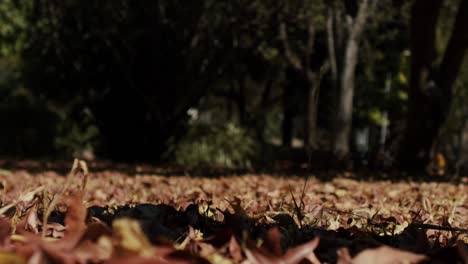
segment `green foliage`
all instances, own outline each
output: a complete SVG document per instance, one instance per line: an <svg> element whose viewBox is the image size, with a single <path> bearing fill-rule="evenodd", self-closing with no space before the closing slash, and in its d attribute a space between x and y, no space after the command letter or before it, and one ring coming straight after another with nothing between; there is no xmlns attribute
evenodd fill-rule
<svg viewBox="0 0 468 264"><path fill-rule="evenodd" d="M253 138L246 133L243 129L233 123L229 123L222 126L212 126L204 124L192 124L189 129L187 134L182 139L173 149L173 153L176 163L185 166L202 166L204 165L228 167L246 167L250 166L253 157L256 149Z"/></svg>
<svg viewBox="0 0 468 264"><path fill-rule="evenodd" d="M6 56L16 55L21 48L24 43L25 35L25 30L27 26L24 10L30 6L31 1L22 1L21 4L17 1L11 0L2 0L0 3L0 58Z"/></svg>
<svg viewBox="0 0 468 264"><path fill-rule="evenodd" d="M81 114L79 118L79 122L74 120L64 112L57 113L59 117L56 127L56 131L57 135L54 142L54 147L60 151L75 156L81 156L86 151L94 152L99 145L99 129L94 125L95 121L90 111L86 108Z"/></svg>

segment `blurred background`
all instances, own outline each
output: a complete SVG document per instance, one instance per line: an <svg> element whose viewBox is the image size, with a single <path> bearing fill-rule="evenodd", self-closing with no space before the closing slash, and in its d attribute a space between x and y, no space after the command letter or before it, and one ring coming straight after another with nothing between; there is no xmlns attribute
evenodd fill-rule
<svg viewBox="0 0 468 264"><path fill-rule="evenodd" d="M468 159L468 63L465 55L468 48L468 1L464 0L334 0L235 0L229 1L203 0L118 0L106 1L52 0L1 0L0 5L0 156L8 158L66 158L107 159L124 162L142 161L190 166L246 167L271 164L307 163L317 167L336 166L382 168L398 167L405 169L424 170L439 174L466 170Z"/></svg>

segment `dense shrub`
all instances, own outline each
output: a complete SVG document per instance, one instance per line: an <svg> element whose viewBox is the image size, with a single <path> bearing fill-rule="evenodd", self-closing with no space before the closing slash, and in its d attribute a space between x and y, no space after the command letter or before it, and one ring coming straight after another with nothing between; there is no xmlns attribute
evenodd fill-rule
<svg viewBox="0 0 468 264"><path fill-rule="evenodd" d="M189 129L187 134L182 138L180 142L175 145L172 150L176 163L180 165L191 166L202 166L206 165L228 167L246 167L250 166L253 157L256 149L253 138L243 129L233 123L229 123L221 126L217 126L202 124L192 124Z"/></svg>

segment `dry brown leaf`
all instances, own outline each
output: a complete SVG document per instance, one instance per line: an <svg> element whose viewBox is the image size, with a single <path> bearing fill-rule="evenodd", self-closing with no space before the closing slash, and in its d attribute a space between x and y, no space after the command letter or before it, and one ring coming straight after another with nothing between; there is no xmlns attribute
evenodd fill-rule
<svg viewBox="0 0 468 264"><path fill-rule="evenodd" d="M58 238L63 238L65 233L65 226L62 225L58 223L48 223L46 229L47 227L46 235L47 237Z"/></svg>
<svg viewBox="0 0 468 264"><path fill-rule="evenodd" d="M372 249L367 249L361 252L357 255L354 258L350 259L349 254L347 250L341 250L338 255L338 264L367 264L371 263L392 264L414 264L421 263L428 260L427 256L404 251L386 246L382 246Z"/></svg>
<svg viewBox="0 0 468 264"><path fill-rule="evenodd" d="M41 222L38 217L37 213L37 209L36 206L33 206L27 213L25 219L24 231L25 230L30 231L34 233L34 234L38 234L39 232L39 226L41 226Z"/></svg>

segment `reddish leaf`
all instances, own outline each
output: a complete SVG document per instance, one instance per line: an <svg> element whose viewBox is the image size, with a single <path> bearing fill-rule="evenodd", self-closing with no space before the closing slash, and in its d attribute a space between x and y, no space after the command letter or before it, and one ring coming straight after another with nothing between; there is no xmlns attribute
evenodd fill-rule
<svg viewBox="0 0 468 264"><path fill-rule="evenodd" d="M6 218L0 216L0 246L4 246L7 241L12 231L10 221Z"/></svg>
<svg viewBox="0 0 468 264"><path fill-rule="evenodd" d="M337 252L338 259L337 260L337 264L353 264L353 262L352 257L351 257L348 249L346 248L339 248Z"/></svg>
<svg viewBox="0 0 468 264"><path fill-rule="evenodd" d="M87 226L81 238L81 241L87 240L96 241L102 236L106 236L111 237L112 235L112 230L105 224L101 222L93 222Z"/></svg>
<svg viewBox="0 0 468 264"><path fill-rule="evenodd" d="M236 261L239 262L243 259L242 254L241 248L236 239L234 236L232 236L229 242L229 253L232 258Z"/></svg>
<svg viewBox="0 0 468 264"><path fill-rule="evenodd" d="M283 254L283 250L282 250L280 241L281 239L281 233L278 227L276 226L274 227L269 229L266 234L264 247L270 252L277 256L282 256Z"/></svg>
<svg viewBox="0 0 468 264"><path fill-rule="evenodd" d="M136 264L194 264L205 263L209 264L209 262L205 261L199 261L201 260L195 258L191 259L172 259L168 260L161 258L148 258L137 256L130 256L132 257L127 257L111 259L106 263L113 264L129 264L127 263Z"/></svg>
<svg viewBox="0 0 468 264"><path fill-rule="evenodd" d="M65 228L66 226L65 236L64 240L65 240L70 248L74 247L78 243L82 236L86 228L85 221L87 212L86 208L83 204L83 197L82 193L76 193L67 197L66 202L68 208L66 213L65 220ZM62 243L65 241L61 241Z"/></svg>
<svg viewBox="0 0 468 264"><path fill-rule="evenodd" d="M246 254L249 261L255 264L262 264L266 263L277 264L294 264L299 263L305 259L314 264L320 264L320 262L315 255L313 251L315 250L319 243L319 239L317 236L314 240L298 246L287 251L285 255L281 257L276 256L264 251L260 250L252 250L246 249Z"/></svg>
<svg viewBox="0 0 468 264"><path fill-rule="evenodd" d="M320 241L319 237L317 237L311 241L288 250L283 258L284 259L284 263L298 263L302 260L304 259L308 259L311 263L316 264L320 264L320 262L316 256L315 255L314 251L317 247Z"/></svg>
<svg viewBox="0 0 468 264"><path fill-rule="evenodd" d="M460 257L463 261L464 263L468 263L468 246L461 241L459 239L456 243L458 252L459 252Z"/></svg>
<svg viewBox="0 0 468 264"><path fill-rule="evenodd" d="M245 249L245 253L247 258L251 263L256 264L276 263L275 261L275 257L271 255L267 257L267 253L263 253L259 250L252 249L254 250Z"/></svg>

